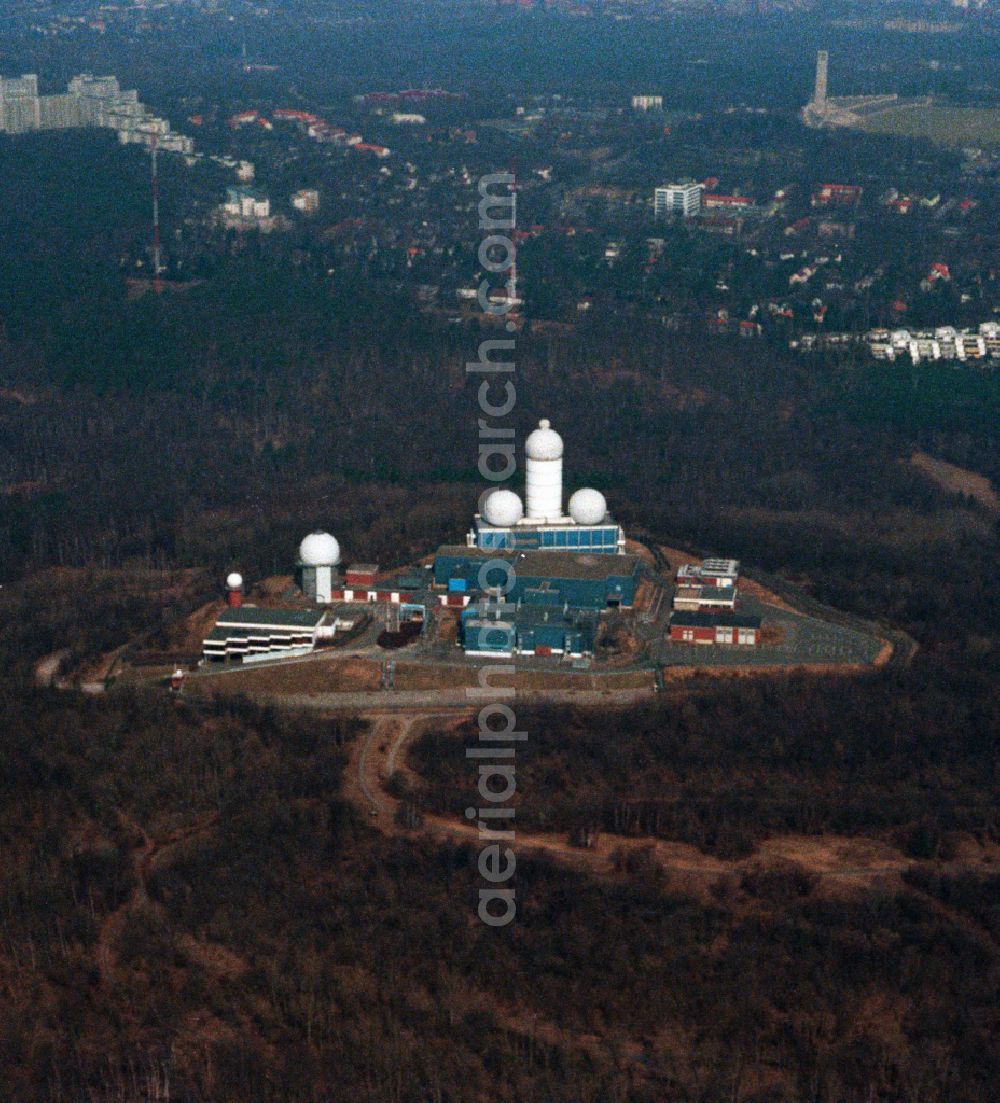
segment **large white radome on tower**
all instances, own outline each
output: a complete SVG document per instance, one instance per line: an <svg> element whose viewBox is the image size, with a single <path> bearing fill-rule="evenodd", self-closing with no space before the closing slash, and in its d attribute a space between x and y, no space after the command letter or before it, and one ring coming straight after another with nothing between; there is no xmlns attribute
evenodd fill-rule
<svg viewBox="0 0 1000 1103"><path fill-rule="evenodd" d="M552 429L549 419L541 419L537 428L528 435L525 445L525 451L527 459L544 460L552 460L561 459L563 455L563 441L560 435Z"/></svg>
<svg viewBox="0 0 1000 1103"><path fill-rule="evenodd" d="M607 513L607 502L604 495L598 490L591 488L580 488L569 498L568 511L573 521L581 525L597 525L604 521Z"/></svg>
<svg viewBox="0 0 1000 1103"><path fill-rule="evenodd" d="M563 440L546 419L542 419L537 427L527 438L525 446L526 494L526 514L529 519L555 522L562 518L562 470Z"/></svg>
<svg viewBox="0 0 1000 1103"><path fill-rule="evenodd" d="M322 531L318 531L310 534L303 539L299 548L299 559L303 566L317 567L324 566L330 567L335 566L340 562L340 545L334 536Z"/></svg>
<svg viewBox="0 0 1000 1103"><path fill-rule="evenodd" d="M521 520L524 514L524 508L521 499L515 492L505 489L497 489L488 495L483 505L483 516L490 525L503 528L515 525Z"/></svg>

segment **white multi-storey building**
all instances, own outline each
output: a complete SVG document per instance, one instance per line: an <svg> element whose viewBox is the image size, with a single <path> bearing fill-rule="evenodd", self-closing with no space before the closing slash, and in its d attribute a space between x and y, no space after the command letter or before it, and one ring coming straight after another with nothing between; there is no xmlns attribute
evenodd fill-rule
<svg viewBox="0 0 1000 1103"><path fill-rule="evenodd" d="M695 216L700 212L703 187L701 183L688 180L655 188L654 197L654 215L658 219L674 216L687 218Z"/></svg>
<svg viewBox="0 0 1000 1103"><path fill-rule="evenodd" d="M171 133L169 121L152 115L140 101L136 90L121 90L118 78L84 73L70 79L65 93L39 96L37 75L30 74L15 78L0 78L0 132L16 134L42 130L101 127L115 130L122 144L136 143L150 146L155 142L162 149L186 153L193 152L193 141L187 136Z"/></svg>
<svg viewBox="0 0 1000 1103"><path fill-rule="evenodd" d="M39 101L37 75L27 74L14 78L0 78L0 131L17 134L39 129Z"/></svg>

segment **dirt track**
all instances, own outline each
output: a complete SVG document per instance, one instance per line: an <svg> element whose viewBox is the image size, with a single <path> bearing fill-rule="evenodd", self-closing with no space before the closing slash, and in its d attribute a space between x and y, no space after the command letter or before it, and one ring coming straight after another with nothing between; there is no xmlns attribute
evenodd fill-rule
<svg viewBox="0 0 1000 1103"><path fill-rule="evenodd" d="M515 845L517 853L540 855L600 878L615 876L622 859L631 852L644 851L669 876L672 887L687 882L693 890L702 890L721 877L740 875L751 868L798 866L832 885L861 886L898 879L902 872L917 864L889 845L875 840L828 836L791 835L765 840L749 859L725 860L706 855L689 845L677 842L602 834L590 850L571 845L564 834L517 831ZM379 714L368 716L371 726L366 736L352 745L345 780L345 795L370 816L374 825L385 835L424 834L441 842L478 842L477 825L437 814L424 813L422 827L412 830L399 825L395 816L402 802L386 792L386 783L393 772L400 772L412 784L418 780L406 761L406 748L428 720L441 720L453 727L462 720L453 712L390 717Z"/></svg>
<svg viewBox="0 0 1000 1103"><path fill-rule="evenodd" d="M193 824L180 828L157 840L150 837L145 829L119 812L121 825L139 840L131 851L131 865L135 883L127 899L117 908L105 917L98 933L95 955L102 984L113 984L117 961L115 945L130 914L138 908L151 906L148 890L148 880L156 860L165 850L207 831L218 822L218 813L212 813Z"/></svg>

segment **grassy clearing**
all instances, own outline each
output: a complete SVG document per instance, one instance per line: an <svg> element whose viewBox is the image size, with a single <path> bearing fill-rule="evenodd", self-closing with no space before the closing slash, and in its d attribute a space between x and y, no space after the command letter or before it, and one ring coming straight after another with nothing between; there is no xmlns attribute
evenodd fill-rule
<svg viewBox="0 0 1000 1103"><path fill-rule="evenodd" d="M1000 145L1000 108L978 108L914 105L891 109L868 118L860 128L866 132L891 134L906 137L922 137L944 145L963 147L986 147Z"/></svg>

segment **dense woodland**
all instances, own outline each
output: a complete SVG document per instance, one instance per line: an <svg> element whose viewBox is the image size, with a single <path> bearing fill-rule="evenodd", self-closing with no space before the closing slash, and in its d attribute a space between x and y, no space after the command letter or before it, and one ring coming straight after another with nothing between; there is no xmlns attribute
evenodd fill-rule
<svg viewBox="0 0 1000 1103"><path fill-rule="evenodd" d="M284 717L234 701L194 712L185 705L118 694L99 704L24 690L4 694L1 904L3 912L0 1090L9 1099L260 1100L607 1100L990 1100L996 1082L997 878L921 873L880 891L829 896L803 871L761 871L719 881L708 900L678 890L640 862L604 884L523 856L518 865L519 920L499 933L474 920L475 851L409 838L387 841L357 819L337 794L345 741L358 736L358 725ZM779 756L775 746L761 759L749 744L733 752L733 771L768 768ZM601 733L632 747L636 719L620 718ZM563 729L580 743L584 770L592 753L582 726ZM819 757L811 750L788 746L783 762Z"/></svg>
<svg viewBox="0 0 1000 1103"><path fill-rule="evenodd" d="M690 842L710 854L751 857L762 839L790 831L879 838L920 862L910 875L875 889L832 893L802 870L749 872L698 896L640 864L602 882L522 855L517 874L519 921L498 934L475 921L476 852L415 837L387 840L353 815L339 791L346 749L363 725L273 714L236 700L205 707L118 692L96 701L31 687L32 662L60 647L88 656L164 623L213 592L223 570L237 565L252 579L287 568L301 534L319 523L337 534L349 557L400 563L463 531L477 493L475 396L462 368L482 335L418 318L365 286L335 287L246 256L184 295L126 301L111 254L130 221L105 208L70 235L17 219L2 205L0 241L37 239L32 267L4 249L0 343L0 693L0 1097L21 1101L471 1101L741 1100L745 1103L988 1103L1000 1081L998 877L943 869L942 860L997 841L997 520L973 501L944 493L906 461L916 447L1000 481L997 382L970 372L793 361L763 346L685 339L638 327L628 337L596 324L570 338L518 337L518 430L547 415L565 434L567 479L601 486L623 523L669 545L727 554L795 581L820 600L908 632L920 646L913 665L839 683L803 676L695 687L687 699L618 715L523 711L531 736L519 764L524 825L641 834ZM434 732L415 751L424 807L452 811L468 801L460 741ZM134 583L154 570L186 578L170 599Z"/></svg>

